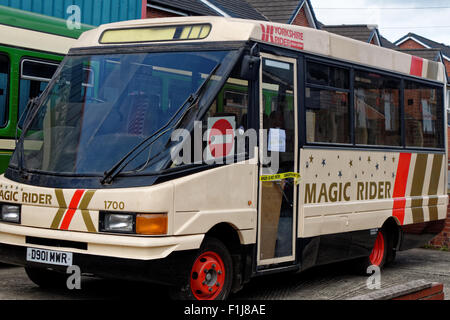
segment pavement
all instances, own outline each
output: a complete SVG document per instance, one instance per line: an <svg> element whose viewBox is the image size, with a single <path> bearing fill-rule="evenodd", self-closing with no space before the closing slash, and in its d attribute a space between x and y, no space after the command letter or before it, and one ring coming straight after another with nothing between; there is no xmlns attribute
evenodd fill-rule
<svg viewBox="0 0 450 320"><path fill-rule="evenodd" d="M254 278L244 289L230 297L230 301L243 300L344 300L373 291L367 287L368 276L354 275L351 270L351 262L318 267L296 274L287 273ZM134 282L120 281L83 277L81 284L81 290L71 290L55 291L42 289L33 284L26 275L24 269L6 265L0 265L0 300L68 300L129 299L146 297L158 301L169 300L168 296L163 287ZM381 272L381 288L385 288L415 280L423 279L429 281L443 283L444 287L445 299L450 300L450 252L427 249L415 249L398 253L395 261Z"/></svg>

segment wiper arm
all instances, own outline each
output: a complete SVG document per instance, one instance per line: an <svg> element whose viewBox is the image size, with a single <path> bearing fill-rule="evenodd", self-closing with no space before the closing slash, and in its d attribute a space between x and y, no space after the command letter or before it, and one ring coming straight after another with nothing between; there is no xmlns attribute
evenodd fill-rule
<svg viewBox="0 0 450 320"><path fill-rule="evenodd" d="M137 153L135 157L129 159L131 155L135 153L139 148L143 147L148 142L150 143L144 147L146 148L149 147L168 131L172 129L177 127L200 98L203 92L213 75L217 70L220 67L221 63L218 63L213 69L195 93L192 93L182 104L175 114L169 119L167 123L151 135L146 138L132 149L107 171L106 170L103 177L101 180L101 184L110 184L113 180L130 162L134 160L139 153ZM176 118L180 114L183 109L187 109L183 113L179 119L173 126L169 127L169 126ZM154 136L157 136L153 141L149 142ZM185 108L186 104L189 107ZM147 160L150 161L151 159Z"/></svg>

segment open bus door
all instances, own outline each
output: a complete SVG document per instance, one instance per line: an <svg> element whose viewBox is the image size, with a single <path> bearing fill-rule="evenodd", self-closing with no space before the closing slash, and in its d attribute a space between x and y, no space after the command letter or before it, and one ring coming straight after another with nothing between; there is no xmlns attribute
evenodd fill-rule
<svg viewBox="0 0 450 320"><path fill-rule="evenodd" d="M297 71L296 60L267 54L261 53L260 80L260 129L260 143L259 192L257 264L258 269L266 268L270 265L289 264L295 264L295 256L297 213L298 136L296 87Z"/></svg>

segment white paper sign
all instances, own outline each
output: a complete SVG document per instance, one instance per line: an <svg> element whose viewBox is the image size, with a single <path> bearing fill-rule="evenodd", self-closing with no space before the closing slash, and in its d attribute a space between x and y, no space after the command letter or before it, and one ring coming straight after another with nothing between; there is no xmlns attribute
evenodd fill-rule
<svg viewBox="0 0 450 320"><path fill-rule="evenodd" d="M270 128L269 131L268 147L268 151L275 152L286 152L286 134L285 130L276 128Z"/></svg>

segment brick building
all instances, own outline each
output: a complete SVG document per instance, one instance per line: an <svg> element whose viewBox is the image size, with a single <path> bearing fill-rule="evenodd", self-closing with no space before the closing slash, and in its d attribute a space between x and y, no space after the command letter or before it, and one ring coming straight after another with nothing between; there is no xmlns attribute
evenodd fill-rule
<svg viewBox="0 0 450 320"><path fill-rule="evenodd" d="M147 8L144 11L143 18L207 15L270 21L289 24L293 24L307 27L318 28L319 24L314 14L309 0L282 0L278 1L258 0L147 0L147 4L144 0L143 6Z"/></svg>
<svg viewBox="0 0 450 320"><path fill-rule="evenodd" d="M260 20L268 20L244 0L164 0L147 0L146 18L168 17L181 16L220 16Z"/></svg>
<svg viewBox="0 0 450 320"><path fill-rule="evenodd" d="M450 77L450 46L445 44L439 43L421 36L414 33L408 33L408 34L396 41L395 44L401 49L437 49L441 51L442 55L442 62L445 64L448 77Z"/></svg>

